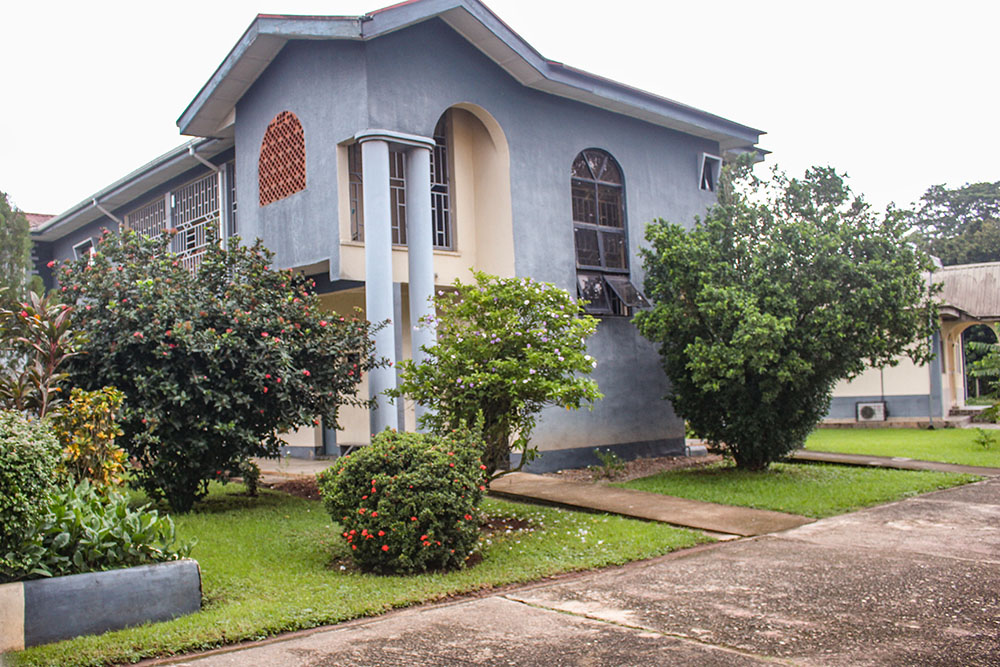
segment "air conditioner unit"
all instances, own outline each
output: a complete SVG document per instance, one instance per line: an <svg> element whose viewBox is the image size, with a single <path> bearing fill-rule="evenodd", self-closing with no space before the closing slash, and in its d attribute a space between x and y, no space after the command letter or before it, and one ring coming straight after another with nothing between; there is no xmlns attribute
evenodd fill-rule
<svg viewBox="0 0 1000 667"><path fill-rule="evenodd" d="M856 418L858 422L881 422L885 421L887 416L886 405L883 400L878 402L860 402L856 403Z"/></svg>

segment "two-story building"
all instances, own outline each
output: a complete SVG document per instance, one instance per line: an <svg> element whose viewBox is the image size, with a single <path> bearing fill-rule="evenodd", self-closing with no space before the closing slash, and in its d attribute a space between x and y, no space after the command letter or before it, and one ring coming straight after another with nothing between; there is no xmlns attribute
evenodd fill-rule
<svg viewBox="0 0 1000 667"><path fill-rule="evenodd" d="M41 272L48 261L89 252L101 228L129 227L149 234L176 228L173 249L193 265L206 244L206 225L219 223L223 236L260 237L276 254L276 265L314 276L328 308L342 312L362 307L368 320L393 322L375 335L378 355L404 359L433 339L433 331L413 327L436 288L469 278L472 267L503 276L531 276L579 294L602 321L588 348L599 364L594 375L605 397L592 411L545 411L532 441L545 453L532 469L555 469L594 462L593 448L610 447L624 458L683 453L684 427L664 398L669 388L654 347L639 335L628 316L644 304L639 250L646 223L658 217L688 223L713 203L721 164L730 156L756 151L761 131L544 58L478 0L412 0L359 17L258 16L177 120L181 133L195 138L100 191L35 230ZM368 442L371 433L387 426L414 429L413 406L390 404L381 393L396 384L395 367L372 371L364 389L379 400L376 411L343 409L341 430L305 429L286 438L295 454L308 456Z"/></svg>

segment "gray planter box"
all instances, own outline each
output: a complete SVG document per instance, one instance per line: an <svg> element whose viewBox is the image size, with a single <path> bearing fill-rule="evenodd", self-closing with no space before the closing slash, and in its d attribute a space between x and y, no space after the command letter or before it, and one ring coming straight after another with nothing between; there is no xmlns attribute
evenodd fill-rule
<svg viewBox="0 0 1000 667"><path fill-rule="evenodd" d="M201 603L201 585L200 570L197 561L187 559L152 565L13 583L0 586L0 651L14 650L83 635L96 634L151 622L165 621L200 610Z"/></svg>

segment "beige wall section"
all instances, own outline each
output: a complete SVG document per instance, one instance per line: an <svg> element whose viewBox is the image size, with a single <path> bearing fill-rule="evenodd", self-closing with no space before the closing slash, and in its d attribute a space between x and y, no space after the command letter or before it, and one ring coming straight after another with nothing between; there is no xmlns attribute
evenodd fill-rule
<svg viewBox="0 0 1000 667"><path fill-rule="evenodd" d="M342 445L360 445L370 443L370 426L368 410L362 407L345 405L339 410L338 421L341 428L337 433L337 444ZM346 316L352 316L357 308L364 317L365 296L362 287L323 295L319 298L324 309ZM402 290L403 315L402 330L402 348L403 358L411 358L411 346L409 332L408 294L404 284ZM406 431L415 430L415 415L412 402L406 402L404 415ZM307 433L312 433L318 444L322 444L322 435L318 429L307 428L296 431L298 437L308 438ZM358 389L358 396L365 399L368 395L367 375L364 375Z"/></svg>
<svg viewBox="0 0 1000 667"><path fill-rule="evenodd" d="M833 397L859 397L863 396L896 395L926 394L930 392L930 372L928 367L914 364L910 359L903 357L898 365L881 370L869 368L851 381L840 381L834 388Z"/></svg>
<svg viewBox="0 0 1000 667"><path fill-rule="evenodd" d="M501 128L491 115L475 105L461 104L451 109L451 121L448 125L449 157L451 164L451 201L454 250L434 250L435 282L439 286L449 284L457 279L468 281L472 267L506 277L514 276L514 257L509 148ZM350 241L349 181L347 171L347 147L342 145L338 148L339 214L341 279L363 281L365 276L364 244ZM408 283L407 247L393 247L393 281L400 283Z"/></svg>

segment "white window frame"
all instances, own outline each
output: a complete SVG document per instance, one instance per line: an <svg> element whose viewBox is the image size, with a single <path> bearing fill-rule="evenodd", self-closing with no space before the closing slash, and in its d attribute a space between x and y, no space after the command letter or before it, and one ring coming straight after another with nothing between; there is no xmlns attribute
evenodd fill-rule
<svg viewBox="0 0 1000 667"><path fill-rule="evenodd" d="M704 191L715 192L718 186L719 179L721 175L722 161L722 157L706 153L701 153L700 157L699 180L699 188ZM711 169L710 179L708 182L708 187L706 187L706 168Z"/></svg>
<svg viewBox="0 0 1000 667"><path fill-rule="evenodd" d="M82 258L82 251L86 251L89 263L92 263L93 257L96 253L96 246L93 238L91 237L72 246L75 260L78 260Z"/></svg>

